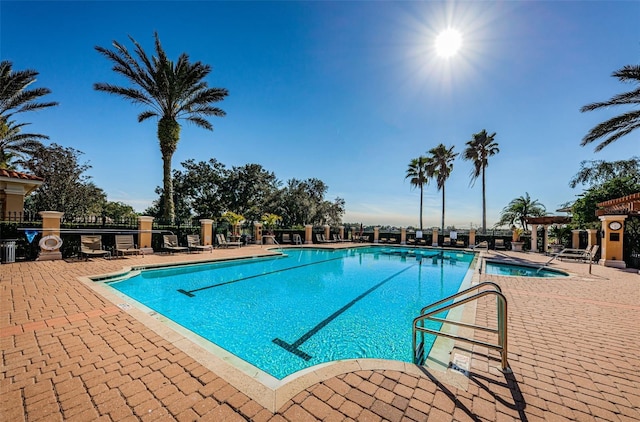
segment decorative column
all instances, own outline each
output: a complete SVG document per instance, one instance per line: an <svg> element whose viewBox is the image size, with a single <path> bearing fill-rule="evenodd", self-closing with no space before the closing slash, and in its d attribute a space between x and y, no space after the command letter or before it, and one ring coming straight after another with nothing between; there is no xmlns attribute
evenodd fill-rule
<svg viewBox="0 0 640 422"><path fill-rule="evenodd" d="M60 237L60 225L63 214L62 212L49 211L43 211L39 213L42 217L43 236L39 243L40 247L40 251L38 256L37 261L56 260L62 260L62 255L60 249L62 245L62 241Z"/></svg>
<svg viewBox="0 0 640 422"><path fill-rule="evenodd" d="M468 246L470 247L476 244L476 230L473 228L471 228L469 232L469 239Z"/></svg>
<svg viewBox="0 0 640 422"><path fill-rule="evenodd" d="M344 226L339 226L339 238L344 241L345 240L346 240L344 236Z"/></svg>
<svg viewBox="0 0 640 422"><path fill-rule="evenodd" d="M379 232L380 228L381 227L377 226L375 227L374 228L374 243L379 243Z"/></svg>
<svg viewBox="0 0 640 422"><path fill-rule="evenodd" d="M438 245L438 228L433 228L432 233L432 246L437 247Z"/></svg>
<svg viewBox="0 0 640 422"><path fill-rule="evenodd" d="M331 241L332 240L330 236L330 225L324 225L324 236L327 241Z"/></svg>
<svg viewBox="0 0 640 422"><path fill-rule="evenodd" d="M402 245L406 245L406 229L405 227L401 227L400 244Z"/></svg>
<svg viewBox="0 0 640 422"><path fill-rule="evenodd" d="M152 226L154 217L148 216L138 216L138 246L140 250L143 255L152 254L154 253L152 246Z"/></svg>
<svg viewBox="0 0 640 422"><path fill-rule="evenodd" d="M305 244L313 244L313 237L312 239L313 233L313 226L311 225L305 225Z"/></svg>
<svg viewBox="0 0 640 422"><path fill-rule="evenodd" d="M587 247L590 247L594 245L597 245L597 234L598 230L596 229L587 229Z"/></svg>
<svg viewBox="0 0 640 422"><path fill-rule="evenodd" d="M626 268L626 264L623 259L623 248L624 220L628 217L625 215L606 215L598 217L602 222L602 229L604 233L602 240L602 249L601 258L598 264L610 267L621 268Z"/></svg>
<svg viewBox="0 0 640 422"><path fill-rule="evenodd" d="M254 243L257 244L262 244L262 230L263 226L262 223L256 222L254 222Z"/></svg>
<svg viewBox="0 0 640 422"><path fill-rule="evenodd" d="M581 231L582 230L576 229L572 230L571 229L572 235L572 248L577 249L579 249L580 245L579 239L579 235Z"/></svg>
<svg viewBox="0 0 640 422"><path fill-rule="evenodd" d="M213 232L213 219L200 219L201 229L200 233L201 241L203 246L213 245L213 240L212 236Z"/></svg>
<svg viewBox="0 0 640 422"><path fill-rule="evenodd" d="M532 228L531 233L531 251L534 252L539 252L537 245L537 233L538 225L536 224L531 224Z"/></svg>
<svg viewBox="0 0 640 422"><path fill-rule="evenodd" d="M548 244L548 229L549 225L543 225L544 232L543 235L543 253L545 253L547 252Z"/></svg>

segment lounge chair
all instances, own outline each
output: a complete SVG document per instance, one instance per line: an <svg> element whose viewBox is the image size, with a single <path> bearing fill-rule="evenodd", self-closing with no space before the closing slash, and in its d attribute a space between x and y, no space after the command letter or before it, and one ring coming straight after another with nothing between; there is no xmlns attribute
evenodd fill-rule
<svg viewBox="0 0 640 422"><path fill-rule="evenodd" d="M466 246L464 241L462 240L456 240L455 245L456 247L460 247L464 248Z"/></svg>
<svg viewBox="0 0 640 422"><path fill-rule="evenodd" d="M561 260L564 259L573 259L580 260L586 262L592 261L600 245L593 245L585 249L566 248L556 255L557 258Z"/></svg>
<svg viewBox="0 0 640 422"><path fill-rule="evenodd" d="M442 246L451 246L451 238L449 237L444 237Z"/></svg>
<svg viewBox="0 0 640 422"><path fill-rule="evenodd" d="M318 234L317 232L316 237L317 244L318 243L328 243L330 242L325 239L323 234Z"/></svg>
<svg viewBox="0 0 640 422"><path fill-rule="evenodd" d="M133 235L115 235L115 254L116 256L120 255L124 256L128 254L140 255L140 250L134 242Z"/></svg>
<svg viewBox="0 0 640 422"><path fill-rule="evenodd" d="M180 246L178 242L177 235L163 235L163 249L169 253L180 252L188 252L189 248L184 246Z"/></svg>
<svg viewBox="0 0 640 422"><path fill-rule="evenodd" d="M506 250L506 245L505 247L504 239L495 239L495 244L494 249L498 250L499 249Z"/></svg>
<svg viewBox="0 0 640 422"><path fill-rule="evenodd" d="M85 256L85 260L87 260L91 257L106 257L108 260L111 256L111 252L104 249L102 243L102 239L100 235L81 235L81 245L80 256Z"/></svg>
<svg viewBox="0 0 640 422"><path fill-rule="evenodd" d="M216 235L218 242L218 246L221 248L227 248L230 246L242 247L242 242L238 241L227 241L224 235L225 234L218 234Z"/></svg>
<svg viewBox="0 0 640 422"><path fill-rule="evenodd" d="M282 243L291 243L291 237L289 233L283 233L282 236Z"/></svg>
<svg viewBox="0 0 640 422"><path fill-rule="evenodd" d="M189 250L204 251L208 250L213 253L213 246L211 245L201 245L200 235L187 235L187 243Z"/></svg>

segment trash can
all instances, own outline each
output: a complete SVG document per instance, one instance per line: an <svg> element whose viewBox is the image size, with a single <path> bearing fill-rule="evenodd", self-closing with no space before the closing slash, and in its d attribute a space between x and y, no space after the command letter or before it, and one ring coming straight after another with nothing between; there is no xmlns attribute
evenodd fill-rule
<svg viewBox="0 0 640 422"><path fill-rule="evenodd" d="M3 263L15 263L16 245L16 240L14 239L10 240L6 239L4 240L0 240L0 261Z"/></svg>

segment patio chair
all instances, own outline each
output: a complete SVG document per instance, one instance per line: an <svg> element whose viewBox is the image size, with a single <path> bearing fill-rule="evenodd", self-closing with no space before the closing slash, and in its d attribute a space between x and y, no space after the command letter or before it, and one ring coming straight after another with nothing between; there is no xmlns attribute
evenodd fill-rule
<svg viewBox="0 0 640 422"><path fill-rule="evenodd" d="M198 235L187 235L187 243L189 250L204 251L208 250L213 253L213 246L211 245L201 245L200 236Z"/></svg>
<svg viewBox="0 0 640 422"><path fill-rule="evenodd" d="M291 243L291 235L288 233L283 233L282 236L282 243Z"/></svg>
<svg viewBox="0 0 640 422"><path fill-rule="evenodd" d="M221 248L227 248L230 246L242 247L242 242L238 241L227 241L225 236L221 233L220 233L216 235L216 237L218 241L218 246Z"/></svg>
<svg viewBox="0 0 640 422"><path fill-rule="evenodd" d="M116 257L120 255L124 256L128 254L140 255L140 250L134 242L133 235L115 235L115 253Z"/></svg>
<svg viewBox="0 0 640 422"><path fill-rule="evenodd" d="M106 257L108 260L111 256L111 252L104 249L102 243L102 239L100 235L81 235L81 243L80 256L85 256L85 260L87 260L91 257Z"/></svg>
<svg viewBox="0 0 640 422"><path fill-rule="evenodd" d="M451 238L449 237L444 237L442 246L451 246Z"/></svg>
<svg viewBox="0 0 640 422"><path fill-rule="evenodd" d="M494 249L498 250L499 249L506 250L506 245L505 247L504 239L495 239L495 244Z"/></svg>
<svg viewBox="0 0 640 422"><path fill-rule="evenodd" d="M184 246L180 246L178 242L177 235L163 235L163 249L169 253L180 252L188 252L189 248Z"/></svg>
<svg viewBox="0 0 640 422"><path fill-rule="evenodd" d="M461 247L464 248L466 246L464 240L456 240L455 246L457 247Z"/></svg>

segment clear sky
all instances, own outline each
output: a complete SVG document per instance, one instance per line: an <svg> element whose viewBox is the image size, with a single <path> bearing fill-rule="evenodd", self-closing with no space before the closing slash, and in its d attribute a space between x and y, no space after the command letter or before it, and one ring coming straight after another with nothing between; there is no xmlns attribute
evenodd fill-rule
<svg viewBox="0 0 640 422"><path fill-rule="evenodd" d="M215 158L229 167L258 162L281 180L319 178L329 186L328 200L340 197L346 200L345 222L401 226L418 225L419 193L405 178L408 162L441 142L461 152L472 135L484 129L495 135L501 152L491 159L487 172L488 226L492 226L507 202L527 192L553 212L564 202L572 201L582 189L567 186L582 160L617 160L640 154L639 133L633 133L598 153L579 144L583 136L596 124L625 110L617 109L579 113L580 106L632 89L609 75L624 65L640 63L640 1L431 2L375 1L235 2L109 1L0 1L0 58L12 61L15 69L34 69L40 73L36 84L53 90L46 100L60 102L58 107L23 115L30 131L50 135L50 141L82 151L95 185L105 190L110 201L122 201L142 212L156 197L154 189L162 184L162 165L154 120L136 123L141 108L113 95L92 90L94 82L127 83L93 47L109 47L114 39L132 49L128 34L137 40L150 55L153 51L153 34L156 30L169 57L175 59L183 52L213 67L208 85L227 88L231 94L220 105L228 116L212 119L213 133L185 123L173 164L176 169L185 159L205 160ZM481 225L481 183L470 186L471 163L458 158L446 187L446 224L464 228ZM433 46L437 34L450 26L458 29L464 38L460 52L448 60L438 56ZM425 190L424 222L426 227L440 225L441 194L432 182Z"/></svg>

